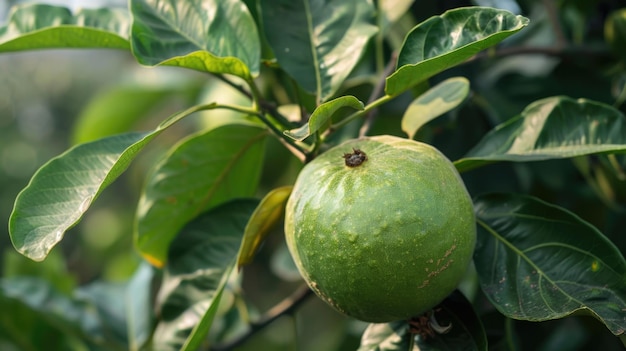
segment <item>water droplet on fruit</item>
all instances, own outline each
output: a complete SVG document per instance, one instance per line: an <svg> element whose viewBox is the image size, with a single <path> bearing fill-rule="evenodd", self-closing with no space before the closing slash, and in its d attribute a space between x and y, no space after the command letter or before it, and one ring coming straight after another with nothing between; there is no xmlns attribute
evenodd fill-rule
<svg viewBox="0 0 626 351"><path fill-rule="evenodd" d="M358 236L355 234L354 233L350 233L349 235L348 233L348 238L349 242L354 244L357 240Z"/></svg>

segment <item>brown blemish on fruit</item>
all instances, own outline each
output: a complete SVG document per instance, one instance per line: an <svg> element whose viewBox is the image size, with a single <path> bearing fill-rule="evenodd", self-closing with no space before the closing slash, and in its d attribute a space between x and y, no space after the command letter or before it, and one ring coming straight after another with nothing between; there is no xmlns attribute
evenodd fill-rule
<svg viewBox="0 0 626 351"><path fill-rule="evenodd" d="M436 263L436 268L431 272L429 268L425 268L425 271L430 271L427 276L427 279L423 281L421 285L418 286L419 289L423 288L430 283L430 278L434 277L434 276L438 275L449 267L454 261L453 259L448 259L446 262L446 258L448 258L456 248L456 244L454 244L444 253L443 257L439 258ZM433 263L432 259L427 262Z"/></svg>
<svg viewBox="0 0 626 351"><path fill-rule="evenodd" d="M355 167L359 166L364 162L367 160L367 156L363 151L359 149L353 148L353 153L347 153L342 156L343 157L345 161L345 165L349 167Z"/></svg>

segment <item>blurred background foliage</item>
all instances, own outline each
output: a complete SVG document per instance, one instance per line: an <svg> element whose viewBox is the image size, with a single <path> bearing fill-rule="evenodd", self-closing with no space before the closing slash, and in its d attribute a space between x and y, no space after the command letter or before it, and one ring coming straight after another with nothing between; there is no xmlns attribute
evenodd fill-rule
<svg viewBox="0 0 626 351"><path fill-rule="evenodd" d="M0 55L0 217L4 223L0 240L0 271L3 277L41 277L61 292L69 294L77 287L98 281L122 283L131 276L141 261L132 246L132 221L142 179L157 157L178 139L198 128L209 127L229 118L228 113L208 119L203 116L188 119L160 136L117 182L97 200L89 212L43 263L34 263L15 252L9 240L6 223L15 198L38 167L73 144L126 130L147 130L172 113L199 101L237 101L242 96L218 80L196 72L172 68L142 68L128 52L111 50L47 50ZM520 113L524 107L537 99L557 95L591 99L610 104L626 113L626 3L622 0L490 0L446 1L417 1L388 28L388 52L398 48L408 30L421 21L455 7L474 5L500 7L530 18L530 26L500 46L430 80L432 85L451 76L466 76L471 82L472 95L462 106L422 128L415 138L435 145L453 160L460 158L492 127ZM569 160L517 164L507 163L488 166L462 175L472 195L487 191L513 191L531 194L567 208L594 224L625 253L626 162L623 157L592 156ZM342 317L316 299L309 299L295 315L283 317L241 347L246 350L291 350L296 341L301 350L355 350L365 324ZM541 324L507 321L478 296L478 309L493 340L498 340L505 324L517 332L516 342L525 350L620 350L619 341L594 319L579 317ZM248 304L249 312L265 311L297 288L301 282L291 263L278 227L242 276L242 290L231 290L226 300L233 304ZM293 183L300 164L278 143L271 140L266 151L266 166L258 196L277 186ZM370 134L402 134L399 121L413 96L407 94L382 107ZM59 337L51 323L43 323L14 305L11 313L2 312L2 319L24 316L15 326L30 326L47 347ZM343 93L366 97L373 86L359 74L373 64L367 56L354 72ZM125 0L61 0L44 2L71 7L127 6ZM213 334L236 332L236 319L226 316L218 321ZM0 350L19 350L19 343L9 331L0 332ZM0 22L6 19L10 6L24 1L0 1ZM268 80L264 88L279 101L286 92L274 89ZM72 348L70 339L55 344ZM491 344L493 349L508 349L497 342Z"/></svg>

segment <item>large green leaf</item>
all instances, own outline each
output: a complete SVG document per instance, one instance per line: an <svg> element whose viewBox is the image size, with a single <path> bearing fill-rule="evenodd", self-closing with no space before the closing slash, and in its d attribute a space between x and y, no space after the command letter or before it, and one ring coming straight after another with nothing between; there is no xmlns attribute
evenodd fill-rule
<svg viewBox="0 0 626 351"><path fill-rule="evenodd" d="M402 119L402 129L412 139L417 131L425 124L458 106L467 96L469 92L469 81L462 77L452 77L438 84L421 95L412 102L406 110Z"/></svg>
<svg viewBox="0 0 626 351"><path fill-rule="evenodd" d="M387 95L397 95L420 83L436 74L463 62L480 51L495 45L509 36L520 30L528 24L528 19L503 10L483 7L470 7L450 10L439 16L434 16L416 26L407 36L399 54L396 72L387 78L385 90Z"/></svg>
<svg viewBox="0 0 626 351"><path fill-rule="evenodd" d="M284 134L293 139L301 141L313 134L317 132L324 132L331 124L331 120L332 116L335 112L343 107L349 107L358 110L363 110L364 106L362 102L353 96L343 96L319 105L313 112L310 117L308 122L299 128L293 129L288 131L284 131Z"/></svg>
<svg viewBox="0 0 626 351"><path fill-rule="evenodd" d="M129 49L129 37L130 18L126 10L113 8L99 9L82 9L73 14L65 7L40 4L27 4L14 7L7 22L0 30L0 52L4 52L50 48L106 48Z"/></svg>
<svg viewBox="0 0 626 351"><path fill-rule="evenodd" d="M172 242L170 247L162 285L157 302L162 320L157 326L154 336L154 344L158 350L197 350L200 343L206 336L219 305L220 297L230 273L234 267L237 254L246 224L257 204L258 200L242 199L227 203L202 214L185 226Z"/></svg>
<svg viewBox="0 0 626 351"><path fill-rule="evenodd" d="M498 310L510 318L533 321L543 321L565 317L576 312L590 314L602 321L614 335L624 335L626 328L626 261L614 244L595 228L570 212L532 197L512 194L491 194L477 197L475 204L478 226L478 242L474 256L475 263L482 289Z"/></svg>
<svg viewBox="0 0 626 351"><path fill-rule="evenodd" d="M531 104L519 115L498 126L490 132L466 155L461 159L454 162L459 171L465 171L495 161L511 161L520 162L564 158L601 153L626 152L626 119L620 111L608 105L583 99L576 100L566 97L552 97L537 101Z"/></svg>
<svg viewBox="0 0 626 351"><path fill-rule="evenodd" d="M164 263L169 244L179 230L191 219L210 208L233 198L248 197L255 194L261 170L266 131L259 127L241 124L231 124L218 127L209 131L194 135L180 142L172 150L155 168L149 176L139 202L137 213L136 234L136 244L140 251L149 261L158 266Z"/></svg>
<svg viewBox="0 0 626 351"><path fill-rule="evenodd" d="M121 134L76 146L48 162L37 171L27 186L17 197L9 222L9 230L13 244L20 253L36 261L42 261L54 246L61 241L66 231L79 221L83 214L104 188L114 181L129 165L141 149L158 134L158 132Z"/></svg>
<svg viewBox="0 0 626 351"><path fill-rule="evenodd" d="M99 194L123 172L142 149L156 136L180 119L199 110L214 108L214 104L193 107L170 117L152 132L136 132L112 136L76 146L46 163L35 173L28 184L17 197L9 221L9 231L13 245L22 254L36 261L42 261L54 246L62 239L66 231L77 223Z"/></svg>
<svg viewBox="0 0 626 351"><path fill-rule="evenodd" d="M133 19L131 44L133 52L140 63L147 65L163 65L178 66L206 72L232 74L248 80L259 73L260 57L260 40L255 22L247 7L239 0L220 1L216 0L130 0Z"/></svg>
<svg viewBox="0 0 626 351"><path fill-rule="evenodd" d="M268 41L281 67L306 90L315 93L319 101L325 101L333 95L352 70L361 56L370 37L376 33L377 28L371 24L374 8L370 0L261 0L263 24Z"/></svg>

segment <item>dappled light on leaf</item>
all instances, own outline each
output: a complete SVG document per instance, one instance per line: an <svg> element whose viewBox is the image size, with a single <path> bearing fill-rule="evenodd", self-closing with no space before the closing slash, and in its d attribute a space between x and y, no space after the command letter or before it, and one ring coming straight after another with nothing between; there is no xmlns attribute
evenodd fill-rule
<svg viewBox="0 0 626 351"><path fill-rule="evenodd" d="M471 150L462 158L454 162L458 170L465 171L495 161L510 161L519 162L566 158L601 153L626 153L626 118L619 110L604 104L584 99L575 100L567 97L553 97L537 101L528 106L521 114L501 124L485 135L478 145Z"/></svg>
<svg viewBox="0 0 626 351"><path fill-rule="evenodd" d="M402 130L408 134L409 138L414 138L415 134L423 125L449 111L453 109L463 102L469 93L469 81L462 77L454 77L446 80L438 84L421 95L413 101L406 110L402 119Z"/></svg>
<svg viewBox="0 0 626 351"><path fill-rule="evenodd" d="M480 51L495 45L528 25L528 19L521 16L517 16L507 11L490 8L478 7L468 7L450 10L440 16L434 16L416 26L407 36L399 54L396 72L387 78L385 92L389 95L396 95L401 93L436 74L465 61Z"/></svg>
<svg viewBox="0 0 626 351"><path fill-rule="evenodd" d="M239 0L224 1L212 0L205 1L197 0L180 1L170 0L130 0L131 8L134 18L132 29L132 46L133 52L140 63L148 65L161 65L179 66L212 73L229 73L247 79L258 74L260 61L260 42L255 22L246 6Z"/></svg>

